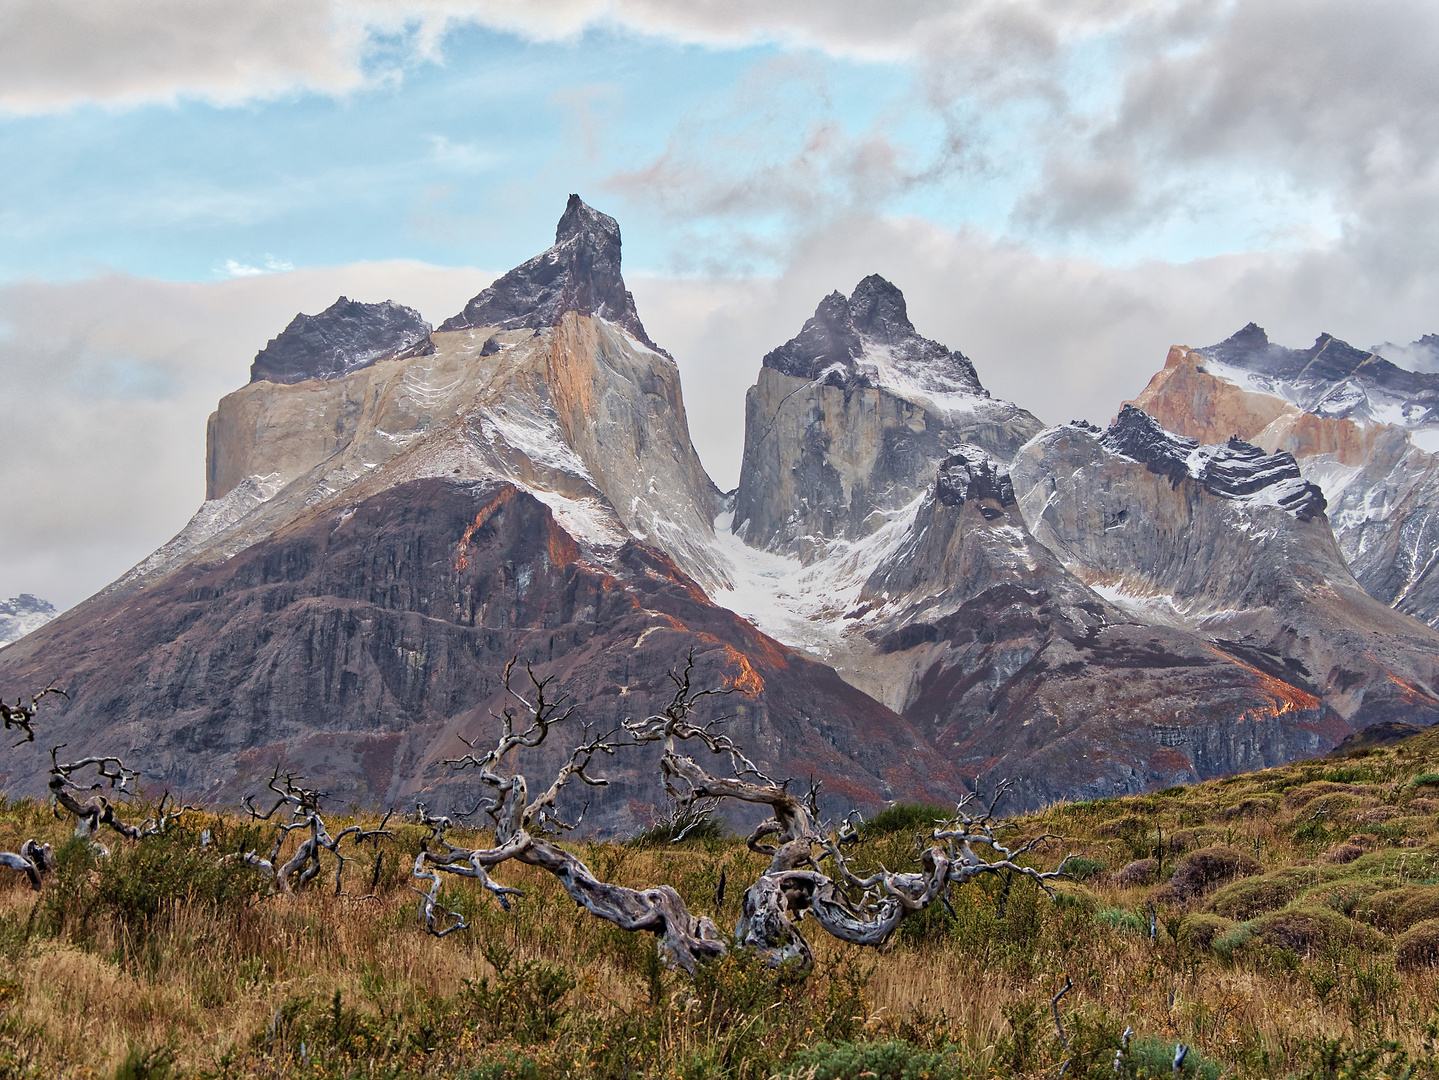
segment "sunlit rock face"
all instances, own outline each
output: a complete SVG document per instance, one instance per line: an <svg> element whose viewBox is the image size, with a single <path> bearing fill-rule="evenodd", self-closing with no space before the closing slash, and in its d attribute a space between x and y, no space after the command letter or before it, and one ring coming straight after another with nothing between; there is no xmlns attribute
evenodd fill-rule
<svg viewBox="0 0 1439 1080"><path fill-rule="evenodd" d="M1170 432L1137 408L1129 407L1106 433L1073 424L1046 430L1017 455L1011 471L1020 506L1035 538L1056 554L1070 572L1137 619L1195 630L1262 669L1262 658L1312 690L1356 728L1385 719L1438 720L1439 634L1367 596L1350 574L1313 486L1299 477L1289 454L1265 455L1239 442L1208 446Z"/></svg>
<svg viewBox="0 0 1439 1080"><path fill-rule="evenodd" d="M1286 450L1296 458L1304 476L1324 490L1330 522L1343 554L1358 583L1374 598L1432 626L1439 626L1439 498L1439 414L1439 375L1401 369L1373 352L1363 352L1324 334L1310 350L1292 350L1271 344L1262 330L1252 324L1218 345L1202 349L1176 347L1135 403L1173 431L1209 443L1236 435L1269 451ZM1410 346L1384 346L1409 359L1425 363L1431 341L1428 336Z"/></svg>
<svg viewBox="0 0 1439 1080"><path fill-rule="evenodd" d="M797 336L764 357L757 383L746 396L746 441L731 528L753 546L793 552L808 560L819 556L826 540L863 538L918 499L953 446L973 442L1004 460L1042 426L1030 413L988 395L966 357L920 335L909 320L903 295L890 283L874 274L861 282L848 298L837 292L825 298Z"/></svg>

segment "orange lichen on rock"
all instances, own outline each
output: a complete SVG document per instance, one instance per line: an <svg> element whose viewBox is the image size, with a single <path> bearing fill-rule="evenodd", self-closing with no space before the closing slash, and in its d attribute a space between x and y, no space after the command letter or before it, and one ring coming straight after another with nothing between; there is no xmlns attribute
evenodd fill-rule
<svg viewBox="0 0 1439 1080"><path fill-rule="evenodd" d="M1211 651L1231 663L1251 673L1259 683L1258 689L1274 699L1271 705L1246 709L1235 719L1271 719L1294 712L1316 710L1322 707L1321 700L1314 695L1283 681L1212 647Z"/></svg>
<svg viewBox="0 0 1439 1080"><path fill-rule="evenodd" d="M754 668L746 656L731 646L725 645L721 647L728 666L738 669L738 673L732 677L731 686L747 696L755 697L764 689L764 680Z"/></svg>
<svg viewBox="0 0 1439 1080"><path fill-rule="evenodd" d="M466 549L475 532L482 527L489 518L502 503L506 502L512 493L511 489L498 492L482 507L471 524L467 526L457 546L455 565L457 571L464 571L469 565Z"/></svg>

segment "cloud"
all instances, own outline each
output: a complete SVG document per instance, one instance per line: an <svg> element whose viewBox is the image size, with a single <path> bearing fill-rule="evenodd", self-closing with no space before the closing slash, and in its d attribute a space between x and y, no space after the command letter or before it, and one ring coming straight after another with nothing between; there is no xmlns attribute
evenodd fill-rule
<svg viewBox="0 0 1439 1080"><path fill-rule="evenodd" d="M29 282L0 286L0 397L10 409L0 480L0 596L29 591L66 607L104 586L178 531L204 498L205 420L221 396L246 383L252 356L299 311L319 312L341 294L364 300L401 299L436 322L456 311L494 275L471 269L442 269L414 263L381 263L255 276L202 284L175 283L115 275L68 283Z"/></svg>

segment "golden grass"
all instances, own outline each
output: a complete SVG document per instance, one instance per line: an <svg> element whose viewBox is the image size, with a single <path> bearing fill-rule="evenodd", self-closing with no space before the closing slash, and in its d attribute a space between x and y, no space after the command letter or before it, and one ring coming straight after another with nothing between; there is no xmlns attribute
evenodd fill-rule
<svg viewBox="0 0 1439 1080"><path fill-rule="evenodd" d="M405 825L388 846L377 899L335 898L325 887L294 900L261 896L218 909L202 888L175 894L146 919L129 917L124 901L100 900L108 871L96 865L51 881L37 897L17 873L0 877L0 1076L112 1076L134 1048L168 1048L176 1076L461 1075L506 1051L574 1075L605 1076L612 1032L652 1048L636 1075L758 1076L829 1034L954 1047L972 1075L1001 1074L1015 1033L1005 1011L1028 1001L1041 1010L1036 1076L1061 1058L1048 1003L1067 975L1075 986L1062 1002L1066 1023L1183 1042L1234 1075L1279 1077L1300 1069L1322 1039L1375 1047L1389 1040L1421 1059L1439 1017L1435 967L1395 965L1398 934L1439 911L1439 822L1415 778L1439 767L1439 739L1428 735L1354 759L1306 763L1163 793L1054 807L1020 821L1022 829L1063 834L1043 856L1051 865L1069 851L1105 866L1052 902L1016 883L1000 917L1000 881L956 891L953 917L932 908L883 950L863 950L828 939L806 923L820 963L815 978L759 990L753 1017L735 1012L757 975L739 967L698 983L654 970L652 938L621 933L578 910L548 877L514 864L496 875L529 893L509 915L460 881L446 888L447 902L469 914L474 928L439 940L420 932L406 872L422 833ZM673 883L693 907L732 927L743 888L766 863L733 841L653 849L581 844L577 850L601 876L629 885ZM575 977L557 1030L531 1047L498 1019L478 1015L473 983L498 984L496 944L511 952L510 971L531 960L564 967ZM1183 901L1164 883L1122 888L1119 873L1132 860L1155 856L1162 831L1164 879L1187 857L1169 846L1174 835L1190 853L1219 844L1245 853L1261 865L1249 886L1218 885ZM0 849L13 850L30 835L61 845L67 830L41 806L0 805ZM917 851L912 835L867 840L860 856L894 867ZM1265 930L1283 915L1288 925L1344 932L1288 949ZM1323 853L1352 836L1364 853L1343 864L1323 860ZM372 852L346 874L352 892L368 888ZM722 909L713 911L713 886L723 866L729 885ZM211 827L235 834L244 824L211 817ZM115 868L135 854L116 838ZM846 1006L843 988L863 990Z"/></svg>

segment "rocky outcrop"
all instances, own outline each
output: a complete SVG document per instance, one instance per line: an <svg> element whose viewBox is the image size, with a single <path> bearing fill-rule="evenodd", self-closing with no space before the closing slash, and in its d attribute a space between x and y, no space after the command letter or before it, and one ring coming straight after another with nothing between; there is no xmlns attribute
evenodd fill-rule
<svg viewBox="0 0 1439 1080"><path fill-rule="evenodd" d="M1197 631L1259 668L1262 655L1309 686L1354 727L1392 718L1429 723L1439 719L1439 634L1369 598L1349 572L1326 520L1284 459L1272 467L1251 449L1201 445L1170 433L1132 407L1103 435L1072 425L1046 430L1017 455L1011 471L1023 514L1036 539L1055 553L1069 571L1136 618ZM1215 483L1214 463L1223 464L1222 482Z"/></svg>
<svg viewBox="0 0 1439 1080"><path fill-rule="evenodd" d="M568 734L558 731L529 775L557 768L584 721L604 729L660 708L673 690L666 673L693 652L699 685L734 684L740 692L715 701L730 734L775 775L821 779L829 804L875 808L886 798L952 797L960 778L901 718L847 687L831 670L801 657L713 603L657 549L631 540L601 561L541 501L508 482L433 478L392 485L364 497L338 496L316 505L228 562L192 563L150 589L102 598L0 652L0 682L25 686L63 671L70 699L47 711L43 742L121 754L152 784L221 806L260 788L277 761L333 793L334 803L403 807L423 792L432 805L458 806L468 794L465 777L452 778L441 760L466 752L460 738L491 739L505 661L516 654L542 677L554 675L581 706ZM613 785L591 801L588 819L611 833L633 831L664 798L655 756L641 748L603 763ZM43 793L46 755L39 749L6 757L0 781L11 794Z"/></svg>
<svg viewBox="0 0 1439 1080"><path fill-rule="evenodd" d="M7 645L42 626L58 614L52 603L23 592L20 596L0 601L0 647Z"/></svg>
<svg viewBox="0 0 1439 1080"><path fill-rule="evenodd" d="M1173 347L1164 366L1135 402L1170 429L1206 443L1234 435L1269 450L1293 453L1305 477L1324 490L1330 519L1341 550L1357 581L1372 597L1433 626L1439 626L1439 514L1439 460L1425 448L1439 448L1439 433L1424 395L1412 409L1409 402L1391 402L1383 414L1396 422L1378 423L1356 404L1342 416L1305 411L1303 401L1323 408L1336 402L1319 383L1292 383L1271 373L1301 371L1298 351L1270 345L1262 331L1252 325L1220 345L1201 350ZM1331 343L1329 351L1352 360L1357 351ZM1382 367L1362 362L1351 368L1361 374ZM1421 387L1439 376L1423 376Z"/></svg>
<svg viewBox="0 0 1439 1080"><path fill-rule="evenodd" d="M904 541L864 587L866 633L890 668L907 659L911 677L902 712L941 752L951 755L963 773L1015 777L1023 803L1036 806L1060 797L1104 797L1265 766L1324 751L1352 729L1305 683L1272 657L1258 665L1183 629L1140 624L1085 586L1029 534L1007 472L977 447L961 447L943 464Z"/></svg>
<svg viewBox="0 0 1439 1080"><path fill-rule="evenodd" d="M909 319L902 293L890 283L874 274L860 282L850 297L835 293L824 299L796 337L765 356L757 383L746 395L746 439L732 528L752 546L794 552L809 561L825 550L825 541L866 537L917 501L954 445L976 443L1005 461L1041 426L1030 413L988 395L968 358L918 334Z"/></svg>
<svg viewBox="0 0 1439 1080"><path fill-rule="evenodd" d="M646 333L621 275L621 236L617 220L586 205L577 194L572 194L557 227L554 246L510 271L469 301L463 311L440 324L443 331L467 330L485 327L509 330L556 327L566 313L594 316L623 328L646 347L660 351Z"/></svg>
<svg viewBox="0 0 1439 1080"><path fill-rule="evenodd" d="M435 351L429 339L431 328L414 309L389 301L376 304L359 303L343 296L317 316L298 314L282 332L257 354L251 368L251 381L290 384L312 379L333 379L382 361L427 355Z"/></svg>

